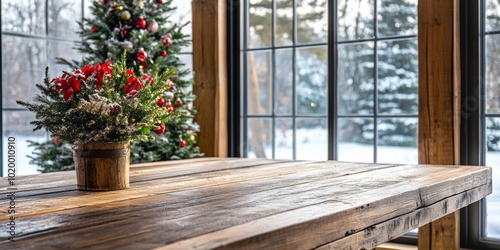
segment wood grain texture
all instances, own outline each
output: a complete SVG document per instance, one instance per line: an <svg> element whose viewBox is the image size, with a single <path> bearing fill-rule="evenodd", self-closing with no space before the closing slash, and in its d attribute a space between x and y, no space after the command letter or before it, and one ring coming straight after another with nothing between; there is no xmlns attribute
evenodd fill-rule
<svg viewBox="0 0 500 250"><path fill-rule="evenodd" d="M130 143L88 143L74 148L74 159L77 183L78 190L95 191L100 191L119 190L129 188L130 145Z"/></svg>
<svg viewBox="0 0 500 250"><path fill-rule="evenodd" d="M460 159L460 69L459 0L418 0L418 6L419 78L419 164L458 164ZM439 220L419 228L419 249L458 249L460 245L459 240L459 212L445 216Z"/></svg>
<svg viewBox="0 0 500 250"><path fill-rule="evenodd" d="M216 156L223 157L228 155L228 106L227 51L226 39L227 39L227 5L226 1L220 0L192 0L193 54L193 59L194 81L193 91L196 96L194 104L198 111L195 120L200 126L200 130L198 144L202 152L207 156Z"/></svg>
<svg viewBox="0 0 500 250"><path fill-rule="evenodd" d="M307 249L311 248L338 249L351 249L370 248L476 201L491 193L491 169L486 167L454 166L368 164L327 161L322 162L227 158L205 158L193 160L135 165L131 166L131 189L101 193L77 191L72 179L65 179L45 189L39 184L40 180L54 180L64 178L66 173L20 177L16 186L19 190L16 199L20 212L16 221L16 242L0 241L0 248L19 249L153 249L270 249ZM0 218L0 225L7 223L9 216L4 212ZM9 199L4 194L0 199L0 206L5 206ZM6 182L6 178L0 178L0 183Z"/></svg>
<svg viewBox="0 0 500 250"><path fill-rule="evenodd" d="M460 129L456 121L455 116L460 115L455 112L456 99L460 95L456 86L460 79L455 78L456 71L455 54L456 45L454 33L454 5L457 0L438 0L434 1L420 0L418 9L419 13L418 25L419 33L418 39L419 51L419 163L426 164L455 164L456 155L455 148L459 143L455 140L455 131Z"/></svg>

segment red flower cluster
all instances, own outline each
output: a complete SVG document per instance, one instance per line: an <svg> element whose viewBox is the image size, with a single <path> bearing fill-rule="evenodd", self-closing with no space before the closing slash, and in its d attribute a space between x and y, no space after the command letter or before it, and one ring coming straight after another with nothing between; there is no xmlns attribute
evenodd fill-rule
<svg viewBox="0 0 500 250"><path fill-rule="evenodd" d="M52 79L51 83L55 83L56 88L54 90L58 91L62 90L63 92L64 100L66 101L75 93L79 93L81 90L80 86L83 79L80 76L74 75L68 77L67 74L63 74L62 76Z"/></svg>
<svg viewBox="0 0 500 250"><path fill-rule="evenodd" d="M63 96L65 101L68 101L72 95L81 91L81 85L82 81L86 81L89 77L94 76L97 81L96 85L97 89L101 88L103 84L103 79L106 75L106 79L110 79L111 70L106 63L100 64L97 63L95 66L88 65L84 66L83 70L78 69L74 71L72 75L67 75L65 72L62 76L51 79L51 83L55 83L55 91L63 91Z"/></svg>
<svg viewBox="0 0 500 250"><path fill-rule="evenodd" d="M138 92L143 85L143 84L140 79L136 78L134 72L130 69L126 71L126 74L129 75L127 82L124 88L125 93L127 94L126 97L127 98L132 98L137 97L138 93Z"/></svg>
<svg viewBox="0 0 500 250"><path fill-rule="evenodd" d="M85 74L85 79L86 79L91 76L92 76L93 74L97 81L96 87L99 89L101 88L103 84L103 79L105 75L108 81L111 75L112 71L109 67L107 63L103 63L101 64L97 63L95 66L87 65L82 69L84 76Z"/></svg>

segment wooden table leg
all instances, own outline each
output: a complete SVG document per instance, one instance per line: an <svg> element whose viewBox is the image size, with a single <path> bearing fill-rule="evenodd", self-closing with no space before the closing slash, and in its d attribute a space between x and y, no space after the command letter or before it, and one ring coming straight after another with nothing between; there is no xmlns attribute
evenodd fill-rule
<svg viewBox="0 0 500 250"><path fill-rule="evenodd" d="M418 237L418 250L444 250L459 249L459 241L460 237L459 226L459 211L457 211L439 219L422 227L419 228Z"/></svg>

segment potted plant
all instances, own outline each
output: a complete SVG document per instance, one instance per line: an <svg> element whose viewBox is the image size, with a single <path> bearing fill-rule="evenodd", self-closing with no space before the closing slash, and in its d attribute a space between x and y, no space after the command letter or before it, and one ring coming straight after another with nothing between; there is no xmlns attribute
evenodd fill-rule
<svg viewBox="0 0 500 250"><path fill-rule="evenodd" d="M151 76L147 74L135 75L133 71L126 68L126 51L122 57L122 61L114 64L109 61L105 63L85 66L72 72L67 72L50 80L47 68L44 83L36 85L41 92L35 96L33 103L16 101L36 114L36 120L30 123L35 126L34 131L44 128L59 140L67 142L73 145L73 156L76 170L78 189L83 190L102 191L124 189L129 187L130 142L135 140L146 141L155 139L155 134L160 135L164 133L166 128L164 124L170 117L180 115L167 105L163 95L168 93L174 83L169 79L176 74L173 70L168 69L160 75Z"/></svg>

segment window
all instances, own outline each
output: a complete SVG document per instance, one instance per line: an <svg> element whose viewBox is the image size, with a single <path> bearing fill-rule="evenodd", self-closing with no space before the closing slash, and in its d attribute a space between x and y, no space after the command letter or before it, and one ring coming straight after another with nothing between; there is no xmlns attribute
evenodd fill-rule
<svg viewBox="0 0 500 250"><path fill-rule="evenodd" d="M500 5L500 0L482 0L480 1L461 1L461 63L462 71L461 154L461 164L486 165L493 167L493 193L481 201L464 208L461 214L461 242L463 247L478 249L500 249L500 212L499 208L500 186L497 182L500 178L499 173L500 152L498 140L500 134L499 121L499 97L498 84L500 77L499 71L500 67L498 40L500 32L500 20L498 16Z"/></svg>
<svg viewBox="0 0 500 250"><path fill-rule="evenodd" d="M331 159L349 161L407 163L417 163L418 84L417 19L417 0L359 0L353 1L335 0L245 0L241 6L241 109L241 155L247 157L324 160Z"/></svg>
<svg viewBox="0 0 500 250"><path fill-rule="evenodd" d="M486 145L483 148L485 152L481 152L485 165L493 167L493 193L486 198L486 214L484 214L486 222L484 234L484 238L496 241L500 244L500 183L497 182L500 180L500 84L500 1L496 0L484 0L482 4L484 5L482 17L484 24L484 28L482 31L482 44L485 48L481 52L480 59L482 66L481 79L484 79L484 116L482 117L484 126L484 141Z"/></svg>
<svg viewBox="0 0 500 250"><path fill-rule="evenodd" d="M73 48L74 42L78 40L76 19L81 20L84 1L64 0L31 0L27 1L7 0L1 0L1 11L2 71L1 75L2 97L2 144L5 149L8 137L15 137L17 148L18 175L32 174L37 173L35 165L30 165L26 155L30 155L32 150L28 145L28 140L37 141L43 141L47 139L47 135L43 131L33 132L29 122L34 120L34 114L16 104L15 101L31 99L37 90L34 84L42 82L44 75L44 67L50 65L49 74L54 75L65 68L55 63L55 57L63 57L69 59L80 59L79 55ZM2 150L4 160L6 156L6 150ZM7 166L3 166L4 173Z"/></svg>

